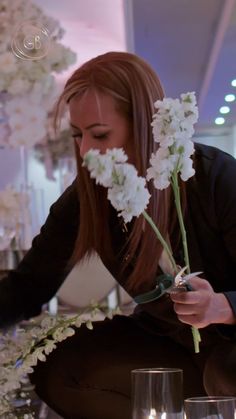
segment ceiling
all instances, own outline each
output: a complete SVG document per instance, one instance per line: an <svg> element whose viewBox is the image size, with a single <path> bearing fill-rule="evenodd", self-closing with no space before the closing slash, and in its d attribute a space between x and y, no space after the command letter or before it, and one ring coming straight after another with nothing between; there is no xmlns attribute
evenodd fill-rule
<svg viewBox="0 0 236 419"><path fill-rule="evenodd" d="M230 81L236 77L236 0L132 0L132 8L128 10L128 14L133 14L133 32L129 39L129 45L131 49L149 61L157 71L164 86L166 96L178 97L182 92L195 91L197 95L200 114L198 127L199 131L214 125L214 119L219 116L219 108L226 104L223 97L228 93L236 93L236 88L231 86ZM229 127L236 123L236 101L231 106L231 112L225 117L226 121L225 126Z"/></svg>
<svg viewBox="0 0 236 419"><path fill-rule="evenodd" d="M78 58L76 66L92 57L109 50L130 50L148 60L158 73L163 84L167 96L178 97L182 92L195 91L197 95L200 113L197 129L199 136L202 131L221 132L230 131L236 120L236 101L230 105L232 111L225 117L226 121L223 127L216 127L213 120L219 115L219 108L225 104L224 97L227 93L236 93L236 88L230 85L230 81L236 77L236 0L74 0L60 1L36 0L46 13L58 19L66 30L66 34L62 41L65 45L69 45L77 54ZM68 71L60 76L64 80L73 71L71 66Z"/></svg>

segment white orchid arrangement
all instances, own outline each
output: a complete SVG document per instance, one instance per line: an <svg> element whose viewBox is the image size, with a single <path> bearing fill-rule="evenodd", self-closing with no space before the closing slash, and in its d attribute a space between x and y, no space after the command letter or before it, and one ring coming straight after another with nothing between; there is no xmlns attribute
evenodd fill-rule
<svg viewBox="0 0 236 419"><path fill-rule="evenodd" d="M58 95L58 90L53 73L60 73L76 62L76 54L69 48L64 46L60 41L64 34L64 30L61 27L58 21L45 15L41 9L30 0L0 0L0 70L1 74L0 85L0 146L6 146L14 148L23 145L28 148L32 147L43 139L47 134L47 118L48 114L51 110L55 100ZM47 33L46 41L50 42L50 48L47 54L41 58L36 60L32 59L22 59L15 55L12 50L12 41L17 40L21 48L19 35L17 31L20 26L25 27L26 32L25 36L27 36L27 26L29 23L40 28L45 28L43 33Z"/></svg>
<svg viewBox="0 0 236 419"><path fill-rule="evenodd" d="M12 419L21 417L29 419L34 417L32 412L31 401L30 394L25 389L28 383L28 374L32 373L34 368L39 361L45 362L47 356L57 347L58 343L74 335L75 329L85 324L88 329L93 330L93 321L99 313L99 318L111 318L116 314L120 313L119 308L112 310L103 305L92 302L90 306L84 311L72 316L66 314L54 316L44 313L43 319L40 321L33 319L29 321L24 325L20 325L5 333L0 333L0 417L10 414ZM23 405L23 410L15 408L16 400L18 405ZM21 413L24 409L25 414Z"/></svg>
<svg viewBox="0 0 236 419"><path fill-rule="evenodd" d="M195 172L192 166L193 161L191 157L194 152L194 146L191 139L194 132L193 126L198 118L195 93L182 94L180 99L166 98L156 101L154 105L157 110L153 117L152 125L154 141L159 144L157 151L151 155L150 166L147 171L146 179L139 176L135 167L127 162L128 158L122 149L107 150L105 154L101 154L98 150L90 150L84 157L83 165L87 167L91 177L95 179L96 183L108 188L108 199L117 211L119 216L123 217L125 223L130 222L133 217L143 215L145 219L151 226L159 239L176 275L174 281L176 286L184 282L184 272L190 273L190 269L186 234L181 206L179 183L179 174L183 181L187 181ZM162 235L146 210L151 196L147 188L147 183L150 179L154 181L154 186L161 190L171 186L173 190L182 239L185 265L183 269L177 266L168 243ZM198 329L192 327L195 352L199 352L200 335Z"/></svg>

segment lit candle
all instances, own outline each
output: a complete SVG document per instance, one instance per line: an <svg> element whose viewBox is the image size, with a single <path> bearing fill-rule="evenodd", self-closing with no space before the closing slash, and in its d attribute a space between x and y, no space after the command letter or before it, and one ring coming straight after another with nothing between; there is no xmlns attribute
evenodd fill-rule
<svg viewBox="0 0 236 419"><path fill-rule="evenodd" d="M161 413L161 416L157 415L157 413L155 409L151 408L150 415L149 413L148 419L156 419L160 417L160 419L166 419L167 417L166 412Z"/></svg>
<svg viewBox="0 0 236 419"><path fill-rule="evenodd" d="M155 419L157 417L156 412L156 410L152 408L151 407L150 416L149 414L148 419Z"/></svg>

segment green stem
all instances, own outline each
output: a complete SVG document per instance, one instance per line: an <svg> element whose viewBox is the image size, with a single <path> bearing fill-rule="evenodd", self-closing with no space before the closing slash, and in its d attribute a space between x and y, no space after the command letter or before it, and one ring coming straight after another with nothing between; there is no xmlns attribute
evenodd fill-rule
<svg viewBox="0 0 236 419"><path fill-rule="evenodd" d="M199 347L199 343L201 342L201 338L199 330L197 328L193 326L191 326L192 334L193 338L194 346L195 353L199 353L200 352Z"/></svg>
<svg viewBox="0 0 236 419"><path fill-rule="evenodd" d="M190 267L188 251L187 240L186 231L185 229L183 217L181 205L180 192L178 181L177 172L175 171L172 176L172 186L174 194L175 202L180 228L184 253L184 258L185 264L187 271L188 275L190 272Z"/></svg>
<svg viewBox="0 0 236 419"><path fill-rule="evenodd" d="M187 273L190 273L190 267L188 251L187 240L186 230L185 229L183 217L181 205L180 192L180 190L178 182L178 174L177 170L172 174L171 181L174 194L176 210L177 210L177 214L179 222L182 239L184 254L184 258L185 264L187 271ZM198 329L193 326L191 326L191 327L193 338L195 353L199 353L199 342L201 341L201 337Z"/></svg>
<svg viewBox="0 0 236 419"><path fill-rule="evenodd" d="M159 230L155 224L152 219L147 213L146 211L143 211L143 215L146 220L150 225L154 231L166 252L167 252L168 255L174 271L176 273L178 272L178 268L174 259L172 255L172 253L167 243L161 234Z"/></svg>

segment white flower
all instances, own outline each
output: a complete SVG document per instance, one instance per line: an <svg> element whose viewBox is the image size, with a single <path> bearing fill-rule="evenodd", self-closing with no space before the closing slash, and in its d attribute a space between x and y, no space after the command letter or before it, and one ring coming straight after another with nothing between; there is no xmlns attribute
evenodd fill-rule
<svg viewBox="0 0 236 419"><path fill-rule="evenodd" d="M66 327L64 330L63 334L64 334L65 339L68 337L70 337L74 335L75 334L75 330L74 329L70 327Z"/></svg>
<svg viewBox="0 0 236 419"><path fill-rule="evenodd" d="M13 95L20 95L25 92L29 89L30 85L29 81L25 79L13 79L9 84L8 88L8 92L12 94Z"/></svg>
<svg viewBox="0 0 236 419"><path fill-rule="evenodd" d="M5 111L8 116L17 114L21 116L23 116L24 112L22 104L23 105L26 103L22 102L22 97L17 97L13 99L8 101L5 106Z"/></svg>
<svg viewBox="0 0 236 419"><path fill-rule="evenodd" d="M154 184L156 188L161 190L166 188L169 186L170 182L171 175L176 165L177 155L171 156L168 148L159 148L155 154L153 153L150 160L151 167L147 169L147 180L154 179Z"/></svg>
<svg viewBox="0 0 236 419"><path fill-rule="evenodd" d="M53 333L53 337L56 341L60 342L64 340L68 337L74 335L75 332L73 328L68 327L64 329L62 326L60 329L60 327Z"/></svg>
<svg viewBox="0 0 236 419"><path fill-rule="evenodd" d="M156 189L164 189L168 187L171 181L172 176L179 173L183 181L187 180L196 173L192 167L192 161L191 156L195 150L191 138L194 132L193 126L198 117L198 113L195 94L193 93L181 94L181 101L177 99L166 98L161 101L159 100L154 104L158 111L154 114L152 123L154 140L159 144L159 148L155 154L152 154L150 161L151 166L147 171L147 180L153 179Z"/></svg>
<svg viewBox="0 0 236 419"><path fill-rule="evenodd" d="M76 323L74 323L76 327L80 327L82 323L82 321L80 317L78 317L75 322Z"/></svg>
<svg viewBox="0 0 236 419"><path fill-rule="evenodd" d="M47 113L41 104L35 103L33 99L35 97L30 93L27 98L23 96L16 97L8 101L5 108L6 113L8 117L8 122L11 132L8 138L8 144L12 147L19 147L21 144L27 147L31 147L42 139L46 134L46 127Z"/></svg>
<svg viewBox="0 0 236 419"><path fill-rule="evenodd" d="M113 169L112 178L113 184L108 190L108 198L116 210L120 212L119 216L123 217L126 223L131 221L134 216L138 216L145 210L147 206L149 201L150 195L146 187L146 183L144 178L138 177L136 169L131 165L127 163L121 164L115 164Z"/></svg>
<svg viewBox="0 0 236 419"><path fill-rule="evenodd" d="M127 155L125 154L123 149L121 148L115 148L111 149L107 149L106 154L111 157L112 161L115 163L125 163L128 159Z"/></svg>
<svg viewBox="0 0 236 419"><path fill-rule="evenodd" d="M198 115L198 110L197 106L196 97L194 92L187 92L189 93L185 93L181 94L182 105L183 107L186 119L192 123L193 124L197 122L199 114Z"/></svg>
<svg viewBox="0 0 236 419"><path fill-rule="evenodd" d="M28 380L27 375L34 372L34 368L37 364L39 360L44 362L47 355L55 349L58 341L66 339L74 334L74 326L80 327L84 322L89 329L93 327L90 319L92 318L91 314L81 317L81 313L70 318L66 315L53 317L46 315L40 325L37 320L31 320L26 330L18 326L14 330L14 334L11 330L1 333L0 340L0 416L4 415L12 410L11 402L12 398L12 392L22 388L22 384L28 384ZM94 302L90 309L94 311L94 307L104 313L104 307ZM20 391L20 396L25 398L24 392ZM31 400L27 399L27 405L31 404ZM30 327L32 322L32 330Z"/></svg>
<svg viewBox="0 0 236 419"><path fill-rule="evenodd" d="M45 349L45 354L47 355L53 351L55 348L56 350L56 345L53 341L49 340L46 340L46 345L44 351Z"/></svg>
<svg viewBox="0 0 236 419"><path fill-rule="evenodd" d="M112 150L107 150L105 154L101 154L98 150L90 150L84 157L83 165L87 167L90 172L90 176L96 180L96 183L108 188L108 198L115 209L121 213L118 214L124 218L125 222L129 222L135 216L139 216L144 211L148 204L150 195L146 187L146 183L144 178L138 176L137 171L134 166L126 162L128 158L122 149L110 149Z"/></svg>
<svg viewBox="0 0 236 419"><path fill-rule="evenodd" d="M87 166L87 167L90 172L90 176L96 180L96 183L106 187L111 186L111 180L113 165L114 164L113 160L112 155L107 156L106 154L100 154L99 150L90 150L85 154L84 159L83 166Z"/></svg>
<svg viewBox="0 0 236 419"><path fill-rule="evenodd" d="M15 72L16 65L17 65L15 56L11 53L13 52L7 52L0 54L0 68L2 73L6 73L7 74Z"/></svg>
<svg viewBox="0 0 236 419"><path fill-rule="evenodd" d="M46 357L43 352L44 352L44 347L39 347L38 349L37 347L33 353L33 357L37 358L36 359L41 361L44 362L46 361Z"/></svg>
<svg viewBox="0 0 236 419"><path fill-rule="evenodd" d="M195 171L192 166L192 160L190 159L185 159L183 158L181 163L180 174L182 180L185 181L186 181L195 174Z"/></svg>
<svg viewBox="0 0 236 419"><path fill-rule="evenodd" d="M50 47L49 53L45 58L45 62L48 63L52 70L58 72L58 73L62 71L68 67L70 65L75 63L76 61L76 54L70 50L70 48L63 46L63 45L56 42L53 42Z"/></svg>
<svg viewBox="0 0 236 419"><path fill-rule="evenodd" d="M0 136L0 145L4 146L17 147L23 145L26 147L32 147L38 142L43 140L46 134L46 127L48 115L51 111L54 103L57 92L54 74L49 73L60 72L65 70L76 61L76 55L69 48L62 45L60 41L64 32L58 21L45 15L41 9L30 0L16 0L10 1L0 0L0 71L1 75L0 82L0 92L5 91L9 93L16 99L21 94L30 105L25 107L22 101L21 108L22 124L33 125L34 121L40 121L41 128L31 129L28 136L21 130L15 135L15 128L12 124L12 109L8 108L7 116L7 120L10 132ZM12 51L12 40L17 39L19 47L21 42L19 34L19 28L21 27L21 35L29 33L27 27L27 22L31 22L37 26L48 30L51 48L49 48L48 54L40 60L26 60L16 57ZM32 117L29 121L27 109L34 103L38 105L38 109L33 122ZM40 120L43 112L43 121ZM26 119L23 115L27 115Z"/></svg>
<svg viewBox="0 0 236 419"><path fill-rule="evenodd" d="M106 187L112 186L113 181L112 180L112 173L115 163L122 163L126 162L128 158L125 154L123 149L112 148L114 149L108 149L105 154L101 154L99 150L93 149L90 150L85 154L84 159L83 166L86 166L90 172L90 176L96 180L96 183Z"/></svg>
<svg viewBox="0 0 236 419"><path fill-rule="evenodd" d="M153 179L154 185L157 189L165 189L171 184L173 191L175 203L181 234L184 253L184 259L188 274L190 271L186 233L182 211L179 190L178 178L179 174L183 181L187 181L195 172L192 166L193 162L191 158L194 151L194 147L191 138L194 132L193 125L197 122L198 116L198 110L196 104L196 99L194 91L181 95L181 100L176 99L166 98L162 101L158 101L154 104L157 110L153 117L152 123L154 140L159 144L159 149L151 157L150 162L151 166L147 171L147 180ZM195 352L199 352L200 334L193 326L192 330L195 350ZM165 249L166 243L161 236L157 233ZM170 253L168 258L172 259L173 255ZM175 261L171 265L176 266ZM173 271L177 272L175 266Z"/></svg>
<svg viewBox="0 0 236 419"><path fill-rule="evenodd" d="M42 329L46 329L47 332L49 329L54 327L56 323L56 319L57 318L53 317L46 316L41 322L41 327Z"/></svg>
<svg viewBox="0 0 236 419"><path fill-rule="evenodd" d="M12 128L12 124L16 121L26 125L25 121L27 117L27 126L31 123L37 123L41 125L45 120L47 114L40 104L34 101L34 95L30 93L27 97L21 96L11 99L7 104L5 110L9 120L9 124Z"/></svg>
<svg viewBox="0 0 236 419"><path fill-rule="evenodd" d="M33 124L27 128L20 123L16 123L18 124L14 124L15 130L15 132L11 133L9 136L8 143L10 147L16 148L23 145L24 146L28 148L33 147L36 143L40 141L41 137L41 135L45 136L46 135L46 131L45 127L39 125L35 125L35 127Z"/></svg>
<svg viewBox="0 0 236 419"><path fill-rule="evenodd" d="M94 329L93 328L93 325L91 321L89 320L87 321L86 322L86 327L90 330Z"/></svg>

